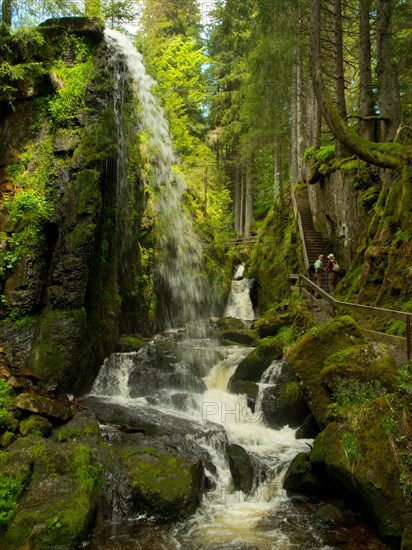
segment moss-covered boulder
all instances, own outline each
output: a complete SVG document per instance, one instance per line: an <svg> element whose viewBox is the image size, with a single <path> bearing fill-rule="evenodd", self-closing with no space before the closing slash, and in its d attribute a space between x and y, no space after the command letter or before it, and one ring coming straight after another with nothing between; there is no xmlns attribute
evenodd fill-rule
<svg viewBox="0 0 412 550"><path fill-rule="evenodd" d="M34 436L22 438L11 445L1 465L2 474L10 477L10 472L21 472L22 479L18 486L20 490L15 493L18 498L18 506L11 506L10 520L4 528L4 549L11 550L25 547L36 548L75 548L87 535L93 523L102 484L101 470L88 446L74 442L58 445L50 440Z"/></svg>
<svg viewBox="0 0 412 550"><path fill-rule="evenodd" d="M262 409L264 421L271 427L277 429L287 425L293 428L298 428L304 421L310 411L297 380L277 383L264 391L262 402Z"/></svg>
<svg viewBox="0 0 412 550"><path fill-rule="evenodd" d="M287 352L287 360L290 368L300 383L305 398L320 427L326 426L328 417L328 408L331 403L331 390L322 382L321 373L331 356L354 345L366 342L358 326L352 318L348 316L343 317L335 318L320 326L313 328L294 346Z"/></svg>
<svg viewBox="0 0 412 550"><path fill-rule="evenodd" d="M260 341L258 334L254 330L250 329L236 329L238 330L231 329L233 330L224 331L221 337L224 344L229 345L242 345L246 346L253 347L257 346Z"/></svg>
<svg viewBox="0 0 412 550"><path fill-rule="evenodd" d="M332 492L337 492L356 505L377 527L383 538L400 540L404 530L412 521L412 511L411 504L399 483L401 473L394 446L387 429L387 419L391 412L391 406L386 398L380 397L356 407L352 417L345 422L331 422L314 440L311 462L314 472L331 488Z"/></svg>
<svg viewBox="0 0 412 550"><path fill-rule="evenodd" d="M19 409L48 417L58 421L68 421L74 414L74 410L70 402L60 401L41 395L34 393L22 393L17 396L14 402L14 406Z"/></svg>
<svg viewBox="0 0 412 550"><path fill-rule="evenodd" d="M47 418L34 414L21 421L19 427L21 435L25 436L32 435L38 435L46 437L52 432L53 426L51 422Z"/></svg>
<svg viewBox="0 0 412 550"><path fill-rule="evenodd" d="M141 446L136 444L132 444L123 448L117 448L117 453L130 478L132 495L135 511L141 513L146 513L166 519L181 519L194 513L200 501L204 485L204 470L200 460L183 457L170 450L157 447Z"/></svg>
<svg viewBox="0 0 412 550"><path fill-rule="evenodd" d="M289 465L284 479L283 486L285 490L293 494L298 494L324 496L327 492L325 484L321 480L313 471L313 467L310 458L309 452L299 452L294 458Z"/></svg>
<svg viewBox="0 0 412 550"><path fill-rule="evenodd" d="M280 359L283 355L283 350L277 338L265 338L259 345L240 362L230 382L230 385L238 380L244 380L252 382L259 382L263 373L274 360Z"/></svg>
<svg viewBox="0 0 412 550"><path fill-rule="evenodd" d="M348 378L362 382L378 384L389 391L393 391L397 383L398 369L395 358L383 347L367 343L352 346L338 351L327 358L325 362L325 365L320 374L322 382L334 393L342 378Z"/></svg>

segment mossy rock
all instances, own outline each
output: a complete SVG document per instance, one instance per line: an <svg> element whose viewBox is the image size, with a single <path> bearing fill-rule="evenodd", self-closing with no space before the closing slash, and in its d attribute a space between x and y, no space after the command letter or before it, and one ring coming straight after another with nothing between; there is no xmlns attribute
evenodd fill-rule
<svg viewBox="0 0 412 550"><path fill-rule="evenodd" d="M223 331L237 330L241 330L245 328L245 325L243 321L239 319L231 317L223 317L225 318L220 318L216 323L217 328L221 329Z"/></svg>
<svg viewBox="0 0 412 550"><path fill-rule="evenodd" d="M32 472L30 478L26 474L25 489L18 500L18 504L4 534L5 550L15 550L28 544L34 548L74 548L86 538L94 521L102 486L101 469L95 462L91 449L86 446L75 443L59 445L47 439L31 436L16 441L9 449L6 466L15 470L20 464L20 470Z"/></svg>
<svg viewBox="0 0 412 550"><path fill-rule="evenodd" d="M325 361L325 365L320 374L322 382L326 384L329 389L334 392L341 381L346 378L363 382L370 382L379 383L382 387L389 391L393 391L396 387L398 371L396 361L392 355L382 348L378 348L373 344L360 344L339 351L333 354Z"/></svg>
<svg viewBox="0 0 412 550"><path fill-rule="evenodd" d="M183 457L161 449L139 447L130 445L129 447L118 449L119 458L130 476L132 496L136 512L152 514L165 519L182 519L194 513L200 501L204 484L204 471L201 462L197 460L189 461Z"/></svg>
<svg viewBox="0 0 412 550"><path fill-rule="evenodd" d="M21 393L16 398L14 402L14 406L23 411L27 411L51 418L56 421L67 421L73 416L74 410L69 402L61 402L56 399L52 399L48 397L34 393Z"/></svg>
<svg viewBox="0 0 412 550"><path fill-rule="evenodd" d="M239 329L235 330L224 331L222 334L222 340L225 345L241 345L246 346L255 347L259 344L260 340L259 336L254 330L250 329Z"/></svg>
<svg viewBox="0 0 412 550"><path fill-rule="evenodd" d="M52 432L53 426L51 422L47 418L37 415L32 414L28 417L20 422L20 432L23 436L32 435L38 435L46 437Z"/></svg>
<svg viewBox="0 0 412 550"><path fill-rule="evenodd" d="M407 501L399 484L400 473L393 445L383 429L384 419L390 412L390 406L385 398L377 398L348 423L330 423L314 440L311 460L314 470L331 489L332 493L337 492L357 506L366 517L370 518L377 527L381 536L388 539L400 539L404 528L409 525L412 517L411 505Z"/></svg>
<svg viewBox="0 0 412 550"><path fill-rule="evenodd" d="M274 360L280 359L283 355L283 351L277 338L266 338L261 341L261 343L240 362L230 382L230 385L238 380L244 380L252 382L259 382L263 373Z"/></svg>
<svg viewBox="0 0 412 550"><path fill-rule="evenodd" d="M283 308L280 311L278 308L274 308L267 311L262 317L253 322L253 327L258 333L261 338L276 336L279 331L282 327L286 325L291 324L292 320L291 315L288 311Z"/></svg>
<svg viewBox="0 0 412 550"><path fill-rule="evenodd" d="M120 337L119 342L119 351L123 352L138 351L142 348L147 345L147 339L144 339L141 335L131 334L125 334Z"/></svg>
<svg viewBox="0 0 412 550"><path fill-rule="evenodd" d="M40 318L37 338L29 362L29 366L41 379L43 385L52 384L57 386L57 391L70 392L77 391L77 385L81 383L78 368L74 369L74 364L78 367L87 361L85 352L86 324L86 314L84 309L76 309L74 310L49 310L44 312Z"/></svg>
<svg viewBox="0 0 412 550"><path fill-rule="evenodd" d="M310 458L309 452L300 452L294 457L289 465L284 478L283 487L288 493L301 494L313 496L315 495L322 496L326 494L326 488L323 482L315 475Z"/></svg>
<svg viewBox="0 0 412 550"><path fill-rule="evenodd" d="M309 408L304 397L299 385L295 380L282 383L277 383L273 386L265 390L262 400L262 408L264 421L271 427L278 429L287 425L293 428L298 428L303 422L310 412Z"/></svg>
<svg viewBox="0 0 412 550"><path fill-rule="evenodd" d="M338 352L354 345L366 342L358 326L350 316L343 316L331 320L310 330L296 345L291 348L287 354L287 359L290 369L299 382L306 400L320 427L326 426L328 416L328 407L331 403L331 392L325 385L321 377L321 373L330 357Z"/></svg>
<svg viewBox="0 0 412 550"><path fill-rule="evenodd" d="M60 443L72 440L73 441L77 441L98 442L102 441L100 427L98 421L87 412L76 414L73 418L63 425L55 429L52 436L54 440Z"/></svg>

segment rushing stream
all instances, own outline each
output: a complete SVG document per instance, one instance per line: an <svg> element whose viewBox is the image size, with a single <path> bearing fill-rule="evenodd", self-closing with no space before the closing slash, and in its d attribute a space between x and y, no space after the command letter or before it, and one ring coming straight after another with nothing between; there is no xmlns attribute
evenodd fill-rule
<svg viewBox="0 0 412 550"><path fill-rule="evenodd" d="M287 426L274 430L263 423L259 397L267 386L275 384L282 361L274 361L262 376L254 410L249 407L246 396L232 394L228 389L229 381L240 362L252 349L235 345L223 346L212 324L198 322L200 309L203 318L208 316L204 289L200 281L201 250L188 217L179 204L185 183L173 172L174 156L165 118L151 91L153 81L145 72L141 57L127 38L115 31L106 31L106 39L111 55L111 67L115 72L117 64L126 67L141 106L143 126L148 136L149 146L154 156L151 163L160 239L159 276L168 290L163 322L170 328L152 339L145 348L137 352L115 353L106 359L89 395L84 398L85 404L95 412L108 444L118 428L103 419L118 418L117 424L131 424L143 433L148 426L177 447L182 447L200 457L205 471L206 485L202 500L195 514L187 520L172 524L161 522L156 518L132 514L129 496L120 483L116 497L111 499L112 506L111 517L96 527L92 537L82 545L90 550L180 549L185 550L269 550L357 548L386 548L368 531L364 531L361 545L343 546L332 541L330 536L334 528L312 520L312 514L320 504L316 499L290 498L282 488L284 476L289 463L298 452L308 450L309 440L296 439L294 430ZM250 298L251 280L244 278L242 265L235 274L225 314L245 321L246 327L255 317ZM253 473L249 490L235 490L228 455L228 447L234 444L240 446L250 457Z"/></svg>

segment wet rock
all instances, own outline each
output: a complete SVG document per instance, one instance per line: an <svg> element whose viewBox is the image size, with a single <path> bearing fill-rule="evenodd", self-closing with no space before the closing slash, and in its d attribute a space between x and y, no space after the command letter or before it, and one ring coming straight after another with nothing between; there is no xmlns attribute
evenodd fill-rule
<svg viewBox="0 0 412 550"><path fill-rule="evenodd" d="M295 434L296 439L313 439L319 434L320 430L315 418L312 414L309 414L302 423L297 430Z"/></svg>
<svg viewBox="0 0 412 550"><path fill-rule="evenodd" d="M310 460L310 453L300 452L294 458L291 462L288 468L284 479L283 486L286 491L296 494L311 495L323 496L326 492L326 488L323 482L314 473L312 464Z"/></svg>
<svg viewBox="0 0 412 550"><path fill-rule="evenodd" d="M243 491L245 495L250 494L253 488L254 476L254 468L252 460L244 448L236 444L230 444L227 451L228 453L229 464L235 488L237 490Z"/></svg>
<svg viewBox="0 0 412 550"><path fill-rule="evenodd" d="M22 393L16 397L14 404L15 407L24 411L38 414L49 417L55 420L66 421L72 417L74 413L72 406L68 403L58 401L45 396L39 395L32 393Z"/></svg>
<svg viewBox="0 0 412 550"><path fill-rule="evenodd" d="M256 332L251 329L240 329L236 330L230 330L222 332L222 341L227 345L237 344L246 346L253 347L257 346L260 340Z"/></svg>
<svg viewBox="0 0 412 550"><path fill-rule="evenodd" d="M44 437L48 436L51 432L53 428L52 424L47 418L37 415L30 415L30 416L22 420L19 427L21 435L25 436L32 435L40 435Z"/></svg>
<svg viewBox="0 0 412 550"><path fill-rule="evenodd" d="M152 446L144 446L130 445L125 448L116 450L121 462L128 472L131 483L131 490L135 513L146 513L167 519L182 519L194 513L200 501L204 486L204 469L200 460L184 458L172 450L160 449L156 445Z"/></svg>
<svg viewBox="0 0 412 550"><path fill-rule="evenodd" d="M263 373L275 359L279 359L283 356L283 352L278 340L274 338L272 339L268 338L262 342L249 354L240 362L230 382L230 384L239 380L244 380L252 382L259 382Z"/></svg>
<svg viewBox="0 0 412 550"><path fill-rule="evenodd" d="M248 406L253 413L255 410L256 400L258 395L259 389L258 385L255 383L242 380L238 380L231 383L230 388L231 392L233 393L242 395L243 394L247 396L247 402Z"/></svg>
<svg viewBox="0 0 412 550"><path fill-rule="evenodd" d="M20 490L16 496L20 495L18 507L14 511L3 538L6 548L17 548L29 544L37 548L74 548L88 535L96 513L101 475L100 468L95 462L90 449L75 443L60 446L50 440L34 436L21 438L11 445L2 469L4 475L13 475Z"/></svg>
<svg viewBox="0 0 412 550"><path fill-rule="evenodd" d="M313 513L311 517L312 521L319 523L330 524L344 525L348 523L350 519L346 513L337 507L330 503L326 503L321 506Z"/></svg>

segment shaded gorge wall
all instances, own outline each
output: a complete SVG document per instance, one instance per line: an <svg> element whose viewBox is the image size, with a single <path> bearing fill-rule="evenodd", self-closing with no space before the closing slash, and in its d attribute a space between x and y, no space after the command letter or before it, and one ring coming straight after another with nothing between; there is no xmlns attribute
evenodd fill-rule
<svg viewBox="0 0 412 550"><path fill-rule="evenodd" d="M82 393L89 388L104 357L116 349L121 333L152 332L153 295L150 281L151 219L144 212L146 202L142 171L139 124L135 98L128 82L125 66L115 67L110 66L111 53L103 38L103 29L85 18L52 20L39 27L41 42L26 66L41 64L42 70L28 72L27 82L17 82L12 108L8 97L0 103L0 168L2 203L0 222L1 255L0 262L2 304L1 309L1 342L15 368L31 368L46 386L56 386L59 391ZM11 53L10 64L19 62Z"/></svg>

